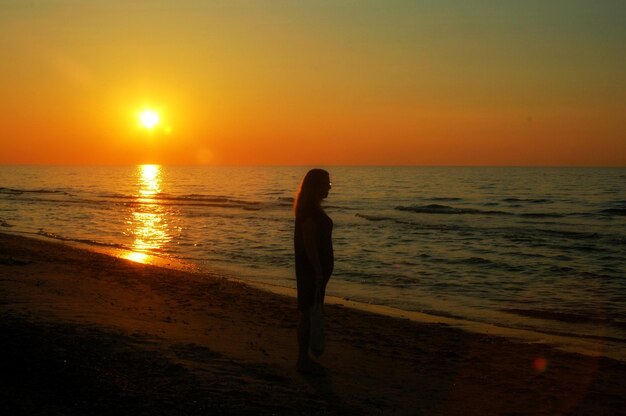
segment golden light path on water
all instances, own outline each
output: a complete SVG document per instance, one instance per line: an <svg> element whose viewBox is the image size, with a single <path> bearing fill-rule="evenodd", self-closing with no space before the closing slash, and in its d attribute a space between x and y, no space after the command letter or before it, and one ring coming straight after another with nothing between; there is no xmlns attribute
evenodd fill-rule
<svg viewBox="0 0 626 416"><path fill-rule="evenodd" d="M165 213L163 206L159 202L158 197L161 192L161 165L139 165L136 172L138 190L136 198L131 206L131 214L127 221L128 227L126 231L128 235L134 236L132 251L122 257L136 262L145 263L149 260L150 254L162 250L163 246L171 240Z"/></svg>

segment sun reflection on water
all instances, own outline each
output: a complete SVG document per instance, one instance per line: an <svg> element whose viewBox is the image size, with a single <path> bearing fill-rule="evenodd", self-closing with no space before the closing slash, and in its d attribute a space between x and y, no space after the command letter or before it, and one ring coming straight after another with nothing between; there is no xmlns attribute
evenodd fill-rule
<svg viewBox="0 0 626 416"><path fill-rule="evenodd" d="M129 260L141 263L149 262L150 254L161 251L166 243L170 241L171 237L168 231L168 225L165 211L158 198L161 192L161 165L139 165L137 171L137 184L139 188L135 201L131 206L130 216L127 220L127 234L134 236L132 251L123 257Z"/></svg>
<svg viewBox="0 0 626 416"><path fill-rule="evenodd" d="M145 198L149 198L153 197L161 192L160 184L161 182L161 165L138 165L138 176L140 188L139 195Z"/></svg>

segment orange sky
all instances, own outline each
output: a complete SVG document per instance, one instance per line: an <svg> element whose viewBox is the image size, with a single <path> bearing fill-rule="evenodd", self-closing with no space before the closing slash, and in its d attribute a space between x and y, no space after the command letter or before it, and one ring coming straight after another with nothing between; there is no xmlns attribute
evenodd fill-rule
<svg viewBox="0 0 626 416"><path fill-rule="evenodd" d="M57 1L44 2L0 1L0 163L103 164L163 163L168 164L353 165L541 165L626 166L626 56L624 52L626 4L575 0L500 2L425 1L245 1ZM139 126L136 114L146 106L158 110L162 122L151 132Z"/></svg>

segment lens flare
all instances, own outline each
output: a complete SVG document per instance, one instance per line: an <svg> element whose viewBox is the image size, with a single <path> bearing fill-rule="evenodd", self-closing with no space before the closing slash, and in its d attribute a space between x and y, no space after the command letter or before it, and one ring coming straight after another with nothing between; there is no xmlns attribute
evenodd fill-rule
<svg viewBox="0 0 626 416"><path fill-rule="evenodd" d="M533 366L534 370L540 373L544 372L547 368L548 363L546 359L542 357L538 357L533 361Z"/></svg>

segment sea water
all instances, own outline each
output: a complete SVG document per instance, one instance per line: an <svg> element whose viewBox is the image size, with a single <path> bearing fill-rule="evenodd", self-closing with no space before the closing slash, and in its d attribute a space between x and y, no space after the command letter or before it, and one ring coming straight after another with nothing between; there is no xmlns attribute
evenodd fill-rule
<svg viewBox="0 0 626 416"><path fill-rule="evenodd" d="M351 300L514 328L520 328L626 345L626 168L329 167L333 188L323 206L334 221L335 270L328 293ZM129 258L142 262L148 254L179 259L206 270L216 270L245 279L275 286L295 287L293 251L293 197L307 167L184 167L145 165L110 167L0 166L0 230L24 233L130 250Z"/></svg>

